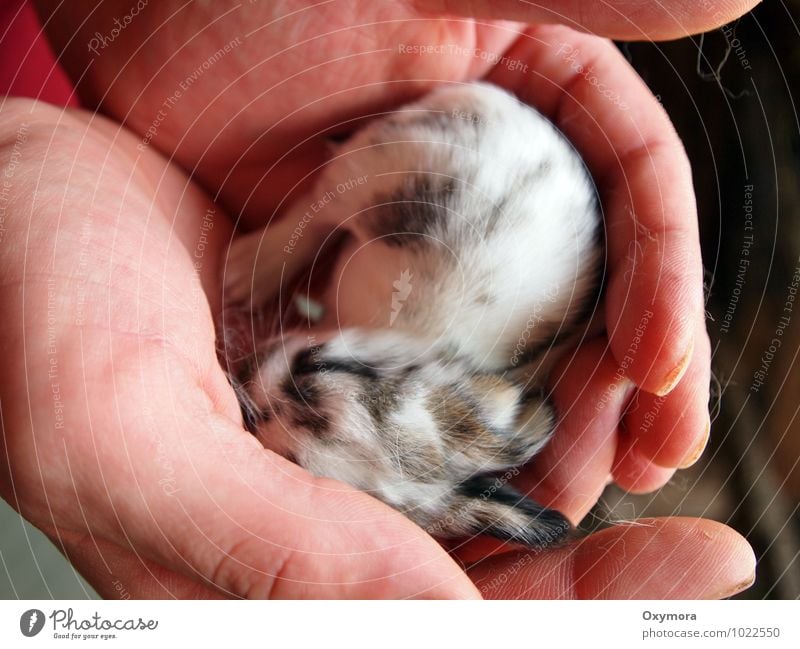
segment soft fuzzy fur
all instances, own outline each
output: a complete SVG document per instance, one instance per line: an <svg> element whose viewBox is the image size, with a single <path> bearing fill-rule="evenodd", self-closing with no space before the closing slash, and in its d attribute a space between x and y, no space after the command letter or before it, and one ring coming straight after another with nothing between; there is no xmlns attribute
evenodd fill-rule
<svg viewBox="0 0 800 649"><path fill-rule="evenodd" d="M601 221L593 185L578 155L550 122L509 94L485 83L443 86L417 102L375 120L340 145L307 196L274 225L234 241L226 272L226 302L260 308L278 293L280 286L307 268L326 239L343 232L347 235L323 301L324 316L314 331L284 333L259 345L244 376L243 403L261 442L316 474L341 479L382 499L440 537L485 533L541 548L563 537L570 527L564 517L518 494L505 480L488 476L528 462L550 437L556 420L541 390L548 349L569 337L596 301L603 255Z"/></svg>

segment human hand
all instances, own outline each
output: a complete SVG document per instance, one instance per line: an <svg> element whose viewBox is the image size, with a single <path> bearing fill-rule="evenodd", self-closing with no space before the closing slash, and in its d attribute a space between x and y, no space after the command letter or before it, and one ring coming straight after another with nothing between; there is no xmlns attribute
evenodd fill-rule
<svg viewBox="0 0 800 649"><path fill-rule="evenodd" d="M0 384L4 438L0 493L59 546L102 595L209 597L470 597L477 593L470 581L434 540L394 510L344 485L311 477L294 464L265 450L243 427L237 400L216 357L213 317L218 301L221 262L231 229L226 217L178 169L153 152L137 153L135 136L104 118L21 100L6 100L0 113L0 156L8 181L0 275L0 301L5 322L0 339L4 362Z"/></svg>
<svg viewBox="0 0 800 649"><path fill-rule="evenodd" d="M581 150L601 186L609 240L609 270L605 317L609 340L589 341L563 363L562 374L554 382L554 397L565 418L563 428L526 477L537 498L580 520L611 476L626 488L645 490L661 485L676 467L689 461L703 448L707 420L708 344L703 325L700 262L690 176L683 152L658 104L609 43L556 25L532 27L519 37L513 25L494 20L420 20L434 5L401 3L360 10L357 30L339 5L310 16L289 17L266 26L214 64L214 73L195 85L147 143L173 155L252 224L265 218L294 184L323 159L324 129L400 103L438 81L485 77L512 90L550 116ZM281 13L275 3L216 19L202 11L224 13L228 8L197 10L207 42L187 41L199 29L176 19L163 23L164 37L148 44L147 55L155 67L135 52L138 36L128 29L96 58L83 89L84 97L105 97L104 108L145 134L162 102L213 50ZM743 541L730 531L707 522L671 520L652 527L618 528L590 538L577 547L543 555L514 575L514 583L528 583L533 572L572 583L561 554L599 556L597 548L612 547L601 559L607 568L619 559L608 539L624 536L643 549L643 557L669 546L674 563L678 557L697 559L690 585L669 571L653 570L649 581L636 574L637 592L620 568L605 575L617 596L716 596L748 580L753 562ZM498 51L528 67L496 66L473 54L423 57L400 55L398 43L416 44L455 42L487 52ZM613 9L593 16L584 28L619 26L619 35L678 36L655 11L644 10L633 25L613 21ZM492 18L539 19L541 14L517 14L514 3L471 3L470 8ZM685 17L690 32L728 19L744 8L724 3L719 17ZM486 546L475 543L458 551L470 562L479 561ZM302 48L291 48L299 23L315 39ZM579 595L609 594L586 578ZM659 413L646 436L640 434L642 417ZM628 355L627 379L616 381L615 371ZM648 318L634 355L628 354L644 317ZM507 556L491 559L491 570L501 575ZM172 45L187 42L174 58L158 51ZM86 57L74 49L68 55L74 70ZM707 553L721 552L716 568L702 562ZM683 373L683 377L664 399L652 394L665 389ZM124 83L109 83L126 61ZM602 82L614 99L598 91L592 78ZM631 398L638 404L619 421ZM490 564L481 561L474 569L477 576ZM350 56L326 54L334 47ZM169 15L169 2L156 11ZM514 587L493 594L522 592Z"/></svg>

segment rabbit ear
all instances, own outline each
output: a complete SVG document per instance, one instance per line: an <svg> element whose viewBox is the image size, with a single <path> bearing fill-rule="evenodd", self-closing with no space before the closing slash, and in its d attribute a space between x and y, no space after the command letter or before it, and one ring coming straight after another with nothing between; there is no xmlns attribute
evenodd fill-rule
<svg viewBox="0 0 800 649"><path fill-rule="evenodd" d="M453 503L454 509L465 514L470 526L469 532L476 534L486 534L504 540L513 541L524 544L533 549L543 549L565 539L572 528L568 520L560 513L555 510L546 508L519 493L512 487L503 483L500 479L486 476L476 476L458 486L459 503Z"/></svg>

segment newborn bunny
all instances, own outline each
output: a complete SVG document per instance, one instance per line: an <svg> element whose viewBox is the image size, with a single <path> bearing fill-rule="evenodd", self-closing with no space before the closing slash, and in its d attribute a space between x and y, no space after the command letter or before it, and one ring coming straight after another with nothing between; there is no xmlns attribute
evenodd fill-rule
<svg viewBox="0 0 800 649"><path fill-rule="evenodd" d="M321 301L324 315L311 332L289 331L260 343L242 372L239 391L247 421L263 444L318 475L340 479L392 505L438 537L483 533L541 548L561 539L571 527L561 513L541 507L492 475L528 462L552 435L556 418L541 389L552 347L567 340L596 304L603 262L602 223L593 185L578 155L550 122L506 92L486 83L439 87L420 100L370 122L337 149L308 194L265 230L234 240L225 275L225 302L260 309L311 264L329 239L344 236L334 270Z"/></svg>

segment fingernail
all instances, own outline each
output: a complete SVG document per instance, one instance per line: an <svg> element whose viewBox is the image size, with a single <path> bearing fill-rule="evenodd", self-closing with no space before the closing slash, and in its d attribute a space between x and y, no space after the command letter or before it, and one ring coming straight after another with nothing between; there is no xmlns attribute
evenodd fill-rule
<svg viewBox="0 0 800 649"><path fill-rule="evenodd" d="M706 422L705 431L700 443L693 450L679 465L679 469L685 469L695 464L704 451L708 443L710 436L710 419Z"/></svg>
<svg viewBox="0 0 800 649"><path fill-rule="evenodd" d="M685 354L677 365L667 376L662 386L654 393L658 396L665 396L674 389L685 373L692 358L694 346L694 339L692 339Z"/></svg>
<svg viewBox="0 0 800 649"><path fill-rule="evenodd" d="M756 578L756 572L754 570L749 578L738 583L732 587L723 591L719 594L714 595L711 599L725 599L741 592L752 586Z"/></svg>

